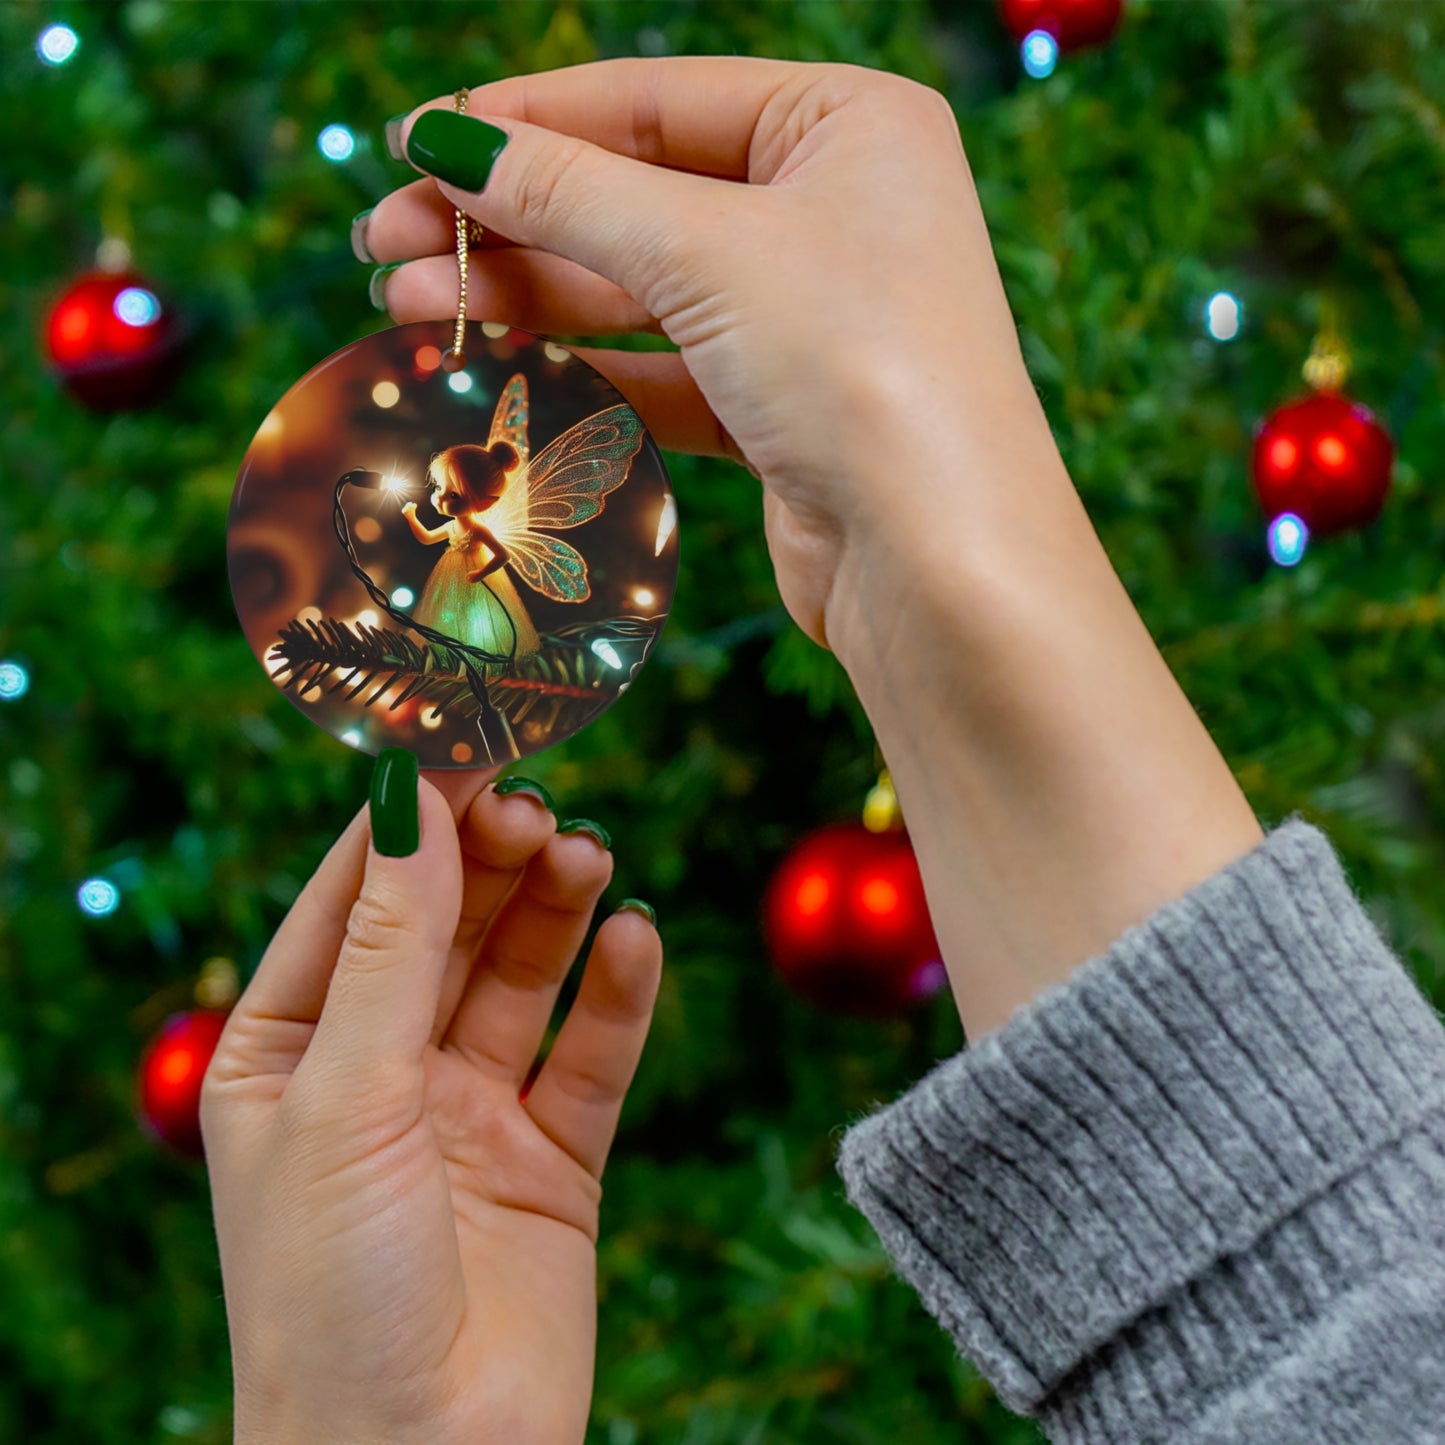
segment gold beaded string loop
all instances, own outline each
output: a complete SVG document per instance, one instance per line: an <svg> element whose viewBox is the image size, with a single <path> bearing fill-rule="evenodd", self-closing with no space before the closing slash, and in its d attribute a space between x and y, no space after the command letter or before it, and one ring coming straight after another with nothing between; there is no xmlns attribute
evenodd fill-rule
<svg viewBox="0 0 1445 1445"><path fill-rule="evenodd" d="M456 210L455 217L457 257L459 274L459 301L452 348L442 359L443 368L449 372L459 371L467 363L463 345L466 317L468 280L469 239L481 240L482 229L478 223L470 222L464 211ZM469 89L461 88L454 93L454 108L459 113L466 114L469 97Z"/></svg>

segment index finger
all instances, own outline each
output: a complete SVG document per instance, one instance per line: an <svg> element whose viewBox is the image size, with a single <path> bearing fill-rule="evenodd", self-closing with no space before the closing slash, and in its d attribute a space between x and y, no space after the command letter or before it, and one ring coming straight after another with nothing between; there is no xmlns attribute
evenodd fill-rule
<svg viewBox="0 0 1445 1445"><path fill-rule="evenodd" d="M473 113L517 119L584 140L612 152L669 168L725 179L767 179L750 173L751 151L770 103L787 95L790 86L810 84L819 67L786 61L741 56L683 56L610 59L489 82L470 90L468 108ZM453 99L445 96L416 109L453 108ZM387 137L394 153L399 153L399 135Z"/></svg>

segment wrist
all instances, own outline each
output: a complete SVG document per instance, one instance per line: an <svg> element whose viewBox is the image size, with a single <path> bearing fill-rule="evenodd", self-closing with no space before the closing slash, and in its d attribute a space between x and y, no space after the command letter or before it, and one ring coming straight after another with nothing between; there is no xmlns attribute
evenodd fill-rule
<svg viewBox="0 0 1445 1445"><path fill-rule="evenodd" d="M1179 897L1260 841L1261 830L1233 775L1165 663L1108 559L1050 441L1016 434L1011 448L967 449L954 504L904 509L861 534L844 552L827 612L828 641L851 676L890 769L922 872L934 925L966 1031L971 1038L989 1031L1157 908Z"/></svg>

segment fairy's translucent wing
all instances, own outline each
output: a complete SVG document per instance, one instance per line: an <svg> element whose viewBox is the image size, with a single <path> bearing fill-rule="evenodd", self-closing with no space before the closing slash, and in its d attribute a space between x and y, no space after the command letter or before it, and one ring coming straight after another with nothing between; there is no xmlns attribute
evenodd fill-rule
<svg viewBox="0 0 1445 1445"><path fill-rule="evenodd" d="M517 450L521 463L501 497L486 514L486 523L506 545L511 546L515 538L525 533L529 526L529 506L527 480L529 451L528 430L529 397L525 376L519 373L512 376L503 389L496 406L487 446L501 440L508 441Z"/></svg>
<svg viewBox="0 0 1445 1445"><path fill-rule="evenodd" d="M512 376L504 387L496 407L487 445L491 445L499 440L505 440L512 444L523 462L527 462L529 457L528 424L528 391L525 376L519 373Z"/></svg>
<svg viewBox="0 0 1445 1445"><path fill-rule="evenodd" d="M531 462L526 480L528 522L506 538L514 568L535 590L556 601L581 602L591 595L585 561L576 549L535 529L543 527L557 529L578 526L602 512L605 496L623 483L643 438L641 418L627 405L618 405L581 420L548 445Z"/></svg>

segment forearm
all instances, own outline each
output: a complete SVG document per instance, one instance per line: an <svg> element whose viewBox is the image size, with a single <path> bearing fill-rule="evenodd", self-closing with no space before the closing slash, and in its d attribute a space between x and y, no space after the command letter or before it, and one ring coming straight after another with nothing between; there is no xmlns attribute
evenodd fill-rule
<svg viewBox="0 0 1445 1445"><path fill-rule="evenodd" d="M829 609L829 641L854 682L889 766L920 865L935 927L967 1036L976 1040L1137 923L1255 845L1263 834L1230 769L1177 684L1103 551L1042 421L1026 405L996 428L1006 446L935 437L905 471L917 478L949 465L968 468L948 503L926 492L846 549ZM899 496L897 457L888 483Z"/></svg>

